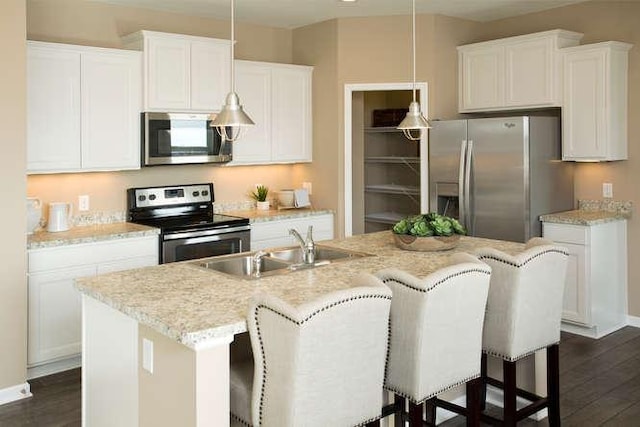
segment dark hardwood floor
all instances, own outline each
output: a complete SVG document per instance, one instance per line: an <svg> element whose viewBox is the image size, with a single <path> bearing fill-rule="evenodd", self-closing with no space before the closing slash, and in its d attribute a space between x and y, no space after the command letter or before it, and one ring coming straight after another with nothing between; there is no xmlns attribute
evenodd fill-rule
<svg viewBox="0 0 640 427"><path fill-rule="evenodd" d="M587 427L592 426L640 426L640 329L628 327L597 340L593 340L579 336L563 333L560 348L560 359L561 413L563 426ZM80 369L76 369L59 374L31 380L32 398L0 406L0 427L24 426L79 426L81 417ZM465 426L464 418L457 417L441 424L446 427ZM546 420L539 421L527 420L519 424L523 426L548 426ZM493 408L499 414L500 408Z"/></svg>

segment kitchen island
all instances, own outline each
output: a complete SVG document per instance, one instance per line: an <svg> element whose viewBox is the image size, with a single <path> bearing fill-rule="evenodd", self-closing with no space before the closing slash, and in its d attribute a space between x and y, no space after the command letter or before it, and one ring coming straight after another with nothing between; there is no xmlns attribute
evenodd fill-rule
<svg viewBox="0 0 640 427"><path fill-rule="evenodd" d="M224 426L229 424L229 345L236 335L247 331L245 319L251 297L257 291L269 292L296 306L323 294L352 286L352 279L360 272L374 273L384 268L399 268L417 276L424 276L447 264L449 256L455 252L472 252L481 247L491 247L513 254L523 250L523 244L462 236L456 249L444 252L410 252L395 248L391 232L381 232L325 242L322 245L371 254L370 256L253 280L245 280L200 267L193 261L167 264L78 280L76 286L83 295L83 424L91 426L110 425L142 425Z"/></svg>

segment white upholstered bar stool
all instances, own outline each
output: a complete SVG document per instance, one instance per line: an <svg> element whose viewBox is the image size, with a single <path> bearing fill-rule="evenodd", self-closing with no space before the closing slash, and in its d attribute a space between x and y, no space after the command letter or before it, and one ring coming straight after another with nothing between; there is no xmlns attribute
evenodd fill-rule
<svg viewBox="0 0 640 427"><path fill-rule="evenodd" d="M514 256L489 248L476 251L478 258L493 267L483 335L483 404L486 396L486 384L504 389L504 410L503 425L514 426L519 421L547 406L550 426L560 426L559 399L559 347L562 306L568 255L566 249L542 238L533 238L527 243L524 251ZM547 398L542 398L532 393L516 388L516 361L545 348L547 355ZM498 381L487 376L487 354L503 359L503 382ZM516 402L517 395L533 402L517 411ZM497 424L497 419L484 415L481 420Z"/></svg>
<svg viewBox="0 0 640 427"><path fill-rule="evenodd" d="M408 418L410 426L422 426L423 403L427 402L427 424L435 424L435 405L467 415L467 425L479 425L479 382L475 380L481 373L482 330L491 271L490 267L471 255L460 253L451 257L451 264L423 278L418 278L397 269L385 269L375 274L393 291L390 320L390 339L389 354L385 379L385 388L395 394L397 410L399 405L401 414L395 414L396 426L403 426L406 415L404 398L409 400ZM467 382L467 408L437 399L438 394Z"/></svg>
<svg viewBox="0 0 640 427"><path fill-rule="evenodd" d="M392 291L373 275L361 274L354 281L355 287L330 293L304 305L294 307L273 296L262 293L255 296L250 308L247 319L253 353L253 361L231 365L231 419L244 425L284 427L313 426L355 426L377 421L381 414L384 371L388 342L388 325Z"/></svg>

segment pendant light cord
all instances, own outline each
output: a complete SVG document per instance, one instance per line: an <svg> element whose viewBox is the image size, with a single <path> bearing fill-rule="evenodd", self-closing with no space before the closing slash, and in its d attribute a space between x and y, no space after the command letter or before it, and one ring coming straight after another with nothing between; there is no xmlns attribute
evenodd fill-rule
<svg viewBox="0 0 640 427"><path fill-rule="evenodd" d="M415 0L412 0L412 51L413 73L413 83L412 87L413 99L414 103L416 100L416 29L415 31L416 25Z"/></svg>
<svg viewBox="0 0 640 427"><path fill-rule="evenodd" d="M234 54L235 34L234 21L235 21L234 17L235 1L231 0L231 45L230 49L231 53L230 72L231 72L230 78L231 86L231 92L235 92L234 66Z"/></svg>

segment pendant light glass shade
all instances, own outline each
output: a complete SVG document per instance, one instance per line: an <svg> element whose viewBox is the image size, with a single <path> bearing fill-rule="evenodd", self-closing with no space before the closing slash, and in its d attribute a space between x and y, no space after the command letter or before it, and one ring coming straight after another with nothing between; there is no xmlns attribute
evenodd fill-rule
<svg viewBox="0 0 640 427"><path fill-rule="evenodd" d="M216 128L219 134L227 140L233 142L240 138L243 130L252 125L253 127L254 123L249 116L245 113L235 90L234 61L234 46L235 42L234 21L234 0L231 0L231 31L230 50L231 54L230 69L231 90L228 94L221 110L212 120L211 126Z"/></svg>
<svg viewBox="0 0 640 427"><path fill-rule="evenodd" d="M409 110L405 118L397 127L397 129L402 130L406 138L413 141L420 140L423 131L431 127L429 122L421 112L420 104L416 100L416 27L415 23L416 19L415 8L415 0L412 0L412 54L413 76L413 86L412 90L413 94L413 99L409 106Z"/></svg>

